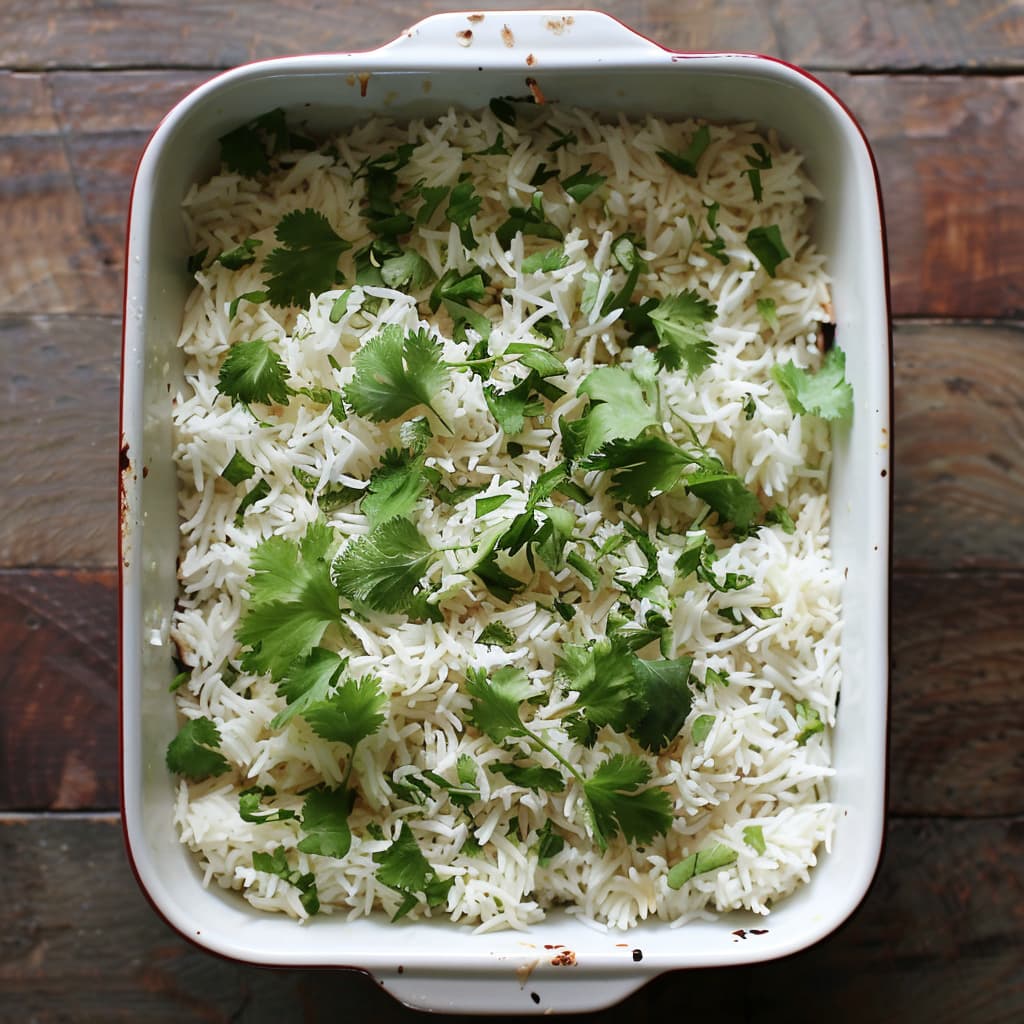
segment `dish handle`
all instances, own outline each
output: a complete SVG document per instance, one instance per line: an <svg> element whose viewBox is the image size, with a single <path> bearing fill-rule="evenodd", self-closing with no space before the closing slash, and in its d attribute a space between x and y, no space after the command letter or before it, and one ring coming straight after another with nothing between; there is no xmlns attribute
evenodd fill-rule
<svg viewBox="0 0 1024 1024"><path fill-rule="evenodd" d="M593 1012L617 1004L650 980L653 973L628 973L587 971L563 960L557 965L548 965L549 955L543 958L511 961L500 969L476 973L454 971L418 970L414 967L372 971L373 977L382 988L405 1005L418 1010L452 1014L536 1014Z"/></svg>
<svg viewBox="0 0 1024 1024"><path fill-rule="evenodd" d="M431 16L413 25L392 42L375 52L380 57L393 58L404 68L416 71L419 61L432 69L441 64L463 63L469 66L532 68L542 72L546 58L557 56L560 67L574 64L584 67L622 63L634 64L647 57L655 62L666 58L670 52L606 13L586 10L524 11L512 11L447 13Z"/></svg>

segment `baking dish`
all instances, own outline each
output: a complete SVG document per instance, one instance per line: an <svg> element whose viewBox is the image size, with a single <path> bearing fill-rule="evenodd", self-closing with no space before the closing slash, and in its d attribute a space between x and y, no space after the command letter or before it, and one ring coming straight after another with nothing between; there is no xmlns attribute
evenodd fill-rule
<svg viewBox="0 0 1024 1024"><path fill-rule="evenodd" d="M663 49L601 13L573 11L438 15L414 26L395 41L370 53L296 57L255 63L218 76L181 101L161 123L141 158L132 195L128 237L122 390L121 591L122 797L126 843L138 881L158 912L184 936L214 952L239 960L281 967L353 967L367 970L393 995L415 1007L452 1012L588 1011L612 1004L666 969L744 964L794 953L827 935L846 919L866 894L880 855L884 819L888 653L891 362L883 230L878 182L868 145L852 117L824 87L798 69L766 57L732 54L678 54ZM599 932L556 912L528 933L475 934L445 922L390 924L384 917L350 923L329 916L300 927L285 917L260 914L230 892L204 888L193 856L178 841L172 821L173 787L162 756L177 724L167 689L171 674L169 627L175 599L178 534L171 429L171 396L182 373L175 344L190 283L186 268L189 252L179 206L189 186L217 169L217 137L273 107L285 107L315 130L333 129L374 114L422 117L454 105L481 107L493 96L522 94L528 89L550 101L612 112L756 121L805 153L809 172L822 194L815 235L829 261L837 326L857 404L851 425L834 431L835 463L831 488L834 559L844 573L843 699L834 741L834 798L842 810L832 853L822 857L808 884L765 918L732 915L679 928L647 923L628 933Z"/></svg>

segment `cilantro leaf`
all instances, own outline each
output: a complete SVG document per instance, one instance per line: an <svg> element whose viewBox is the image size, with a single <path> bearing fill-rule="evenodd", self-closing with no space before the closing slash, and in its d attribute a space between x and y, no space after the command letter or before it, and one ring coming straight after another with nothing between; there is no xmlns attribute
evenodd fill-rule
<svg viewBox="0 0 1024 1024"><path fill-rule="evenodd" d="M541 414L545 408L534 392L536 377L531 373L512 388L502 392L490 384L484 386L484 396L489 411L506 437L512 437L524 431L527 418Z"/></svg>
<svg viewBox="0 0 1024 1024"><path fill-rule="evenodd" d="M331 568L331 576L338 591L350 601L368 606L382 612L397 612L407 610L413 601L417 587L436 553L411 522L403 518L392 518L366 535L350 542L335 558Z"/></svg>
<svg viewBox="0 0 1024 1024"><path fill-rule="evenodd" d="M276 810L260 813L263 796L274 796L276 791L270 786L263 787L255 786L239 792L239 815L243 821L251 823L262 824L294 819L298 816L290 809L280 808Z"/></svg>
<svg viewBox="0 0 1024 1024"><path fill-rule="evenodd" d="M247 177L254 177L270 171L269 156L281 151L288 145L289 137L284 111L278 108L262 115L224 135L219 138L221 160L229 170Z"/></svg>
<svg viewBox="0 0 1024 1024"><path fill-rule="evenodd" d="M422 457L412 458L395 449L387 449L381 465L372 475L359 510L367 517L371 530L394 516L404 516L413 510L427 489L429 482Z"/></svg>
<svg viewBox="0 0 1024 1024"><path fill-rule="evenodd" d="M471 221L473 216L481 209L482 199L476 192L472 181L467 180L459 183L452 188L445 214L449 221L459 227L462 244L468 250L475 249L478 244L472 230Z"/></svg>
<svg viewBox="0 0 1024 1024"><path fill-rule="evenodd" d="M316 295L329 290L335 285L337 277L337 263L341 254L351 248L351 243L336 233L325 216L312 208L286 213L275 229L275 237L282 245L271 252L262 265L263 272L272 275L265 283L269 301L273 306L284 307L294 305L305 306L311 294Z"/></svg>
<svg viewBox="0 0 1024 1024"><path fill-rule="evenodd" d="M230 770L231 766L227 760L219 751L221 736L217 726L210 718L200 717L187 721L169 744L166 753L166 765L171 772L195 780L222 774Z"/></svg>
<svg viewBox="0 0 1024 1024"><path fill-rule="evenodd" d="M574 174L562 181L562 186L565 191L577 204L581 204L596 190L607 181L606 176L596 173L590 173L590 164L585 164Z"/></svg>
<svg viewBox="0 0 1024 1024"><path fill-rule="evenodd" d="M697 177L697 163L710 144L711 139L708 125L702 125L693 135L689 144L681 155L664 150L659 150L657 155L667 164L678 172L691 177Z"/></svg>
<svg viewBox="0 0 1024 1024"><path fill-rule="evenodd" d="M247 671L270 672L274 679L282 679L296 660L305 657L318 642L329 624L337 620L339 613L337 595L332 587L325 555L333 540L333 531L323 523L313 523L299 544L276 537L268 538L254 549L250 562L253 573L249 580L250 602L236 631L238 642L252 649L242 655L242 665Z"/></svg>
<svg viewBox="0 0 1024 1024"><path fill-rule="evenodd" d="M768 326L778 330L779 322L775 299L770 298L759 298L756 303L758 313Z"/></svg>
<svg viewBox="0 0 1024 1024"><path fill-rule="evenodd" d="M483 272L476 268L471 268L463 274L452 268L447 271L435 285L429 298L429 307L433 313L443 304L445 309L451 317L456 329L456 340L465 340L458 335L461 329L463 336L466 324L485 340L490 337L491 322L485 315L473 309L468 305L468 301L481 301L485 298L487 281Z"/></svg>
<svg viewBox="0 0 1024 1024"><path fill-rule="evenodd" d="M632 234L626 233L615 239L612 244L612 253L619 265L627 271L627 277L622 287L617 293L609 294L605 300L601 311L603 316L616 309L625 309L629 303L641 273L647 270L647 264L639 255L637 240Z"/></svg>
<svg viewBox="0 0 1024 1024"><path fill-rule="evenodd" d="M374 676L368 675L355 680L348 679L326 699L311 704L302 711L302 715L319 737L332 742L343 742L353 750L359 742L376 732L386 720L382 710L389 700L382 690L380 680Z"/></svg>
<svg viewBox="0 0 1024 1024"><path fill-rule="evenodd" d="M689 680L693 659L685 656L680 658L647 661L634 657L633 668L647 711L629 728L639 743L652 753L657 753L669 746L681 730L690 711L692 701Z"/></svg>
<svg viewBox="0 0 1024 1024"><path fill-rule="evenodd" d="M577 394L589 396L591 404L582 421L580 442L582 455L589 455L607 442L616 438L632 439L648 427L659 423L656 385L641 381L632 373L621 367L600 367L589 374L579 386Z"/></svg>
<svg viewBox="0 0 1024 1024"><path fill-rule="evenodd" d="M645 761L635 756L615 755L600 765L584 783L584 792L588 802L596 838L602 850L606 847L606 839L614 837L621 830L627 840L642 843L650 842L655 836L667 832L673 821L672 804L667 794L659 788L637 791L651 779L651 768Z"/></svg>
<svg viewBox="0 0 1024 1024"><path fill-rule="evenodd" d="M484 645L499 646L507 650L517 645L517 638L510 628L503 622L499 620L493 620L486 625L475 642Z"/></svg>
<svg viewBox="0 0 1024 1024"><path fill-rule="evenodd" d="M559 246L534 253L530 256L525 258L521 266L522 273L527 274L541 272L551 272L565 267L569 262L563 247Z"/></svg>
<svg viewBox="0 0 1024 1024"><path fill-rule="evenodd" d="M778 524L786 534L791 535L795 533L795 524L788 510L781 504L778 503L765 513L765 523Z"/></svg>
<svg viewBox="0 0 1024 1024"><path fill-rule="evenodd" d="M558 770L533 764L529 765L524 765L512 763L496 762L488 765L488 770L493 773L503 775L512 784L527 789L557 793L565 789L566 783L564 778Z"/></svg>
<svg viewBox="0 0 1024 1024"><path fill-rule="evenodd" d="M253 505L269 496L271 490L270 485L266 479L260 479L244 496L237 507L234 521L236 525L241 526L243 522L246 511Z"/></svg>
<svg viewBox="0 0 1024 1024"><path fill-rule="evenodd" d="M692 463L692 456L657 436L643 435L633 439L618 438L608 442L580 463L583 470L614 470L609 495L639 506L649 504L657 494L670 491L680 479L686 466Z"/></svg>
<svg viewBox="0 0 1024 1024"><path fill-rule="evenodd" d="M704 465L696 472L687 476L685 482L688 490L709 505L718 515L721 522L730 522L741 533L751 530L761 509L757 496L747 489L738 476L729 472L716 460L706 460Z"/></svg>
<svg viewBox="0 0 1024 1024"><path fill-rule="evenodd" d="M288 371L281 359L265 339L233 344L220 368L217 389L235 402L248 405L254 402L287 404L292 391L287 383Z"/></svg>
<svg viewBox="0 0 1024 1024"><path fill-rule="evenodd" d="M390 288L407 290L413 292L419 291L435 279L435 274L430 264L416 250L408 250L400 255L388 258L381 264L380 273L383 283Z"/></svg>
<svg viewBox="0 0 1024 1024"><path fill-rule="evenodd" d="M255 472L255 466L242 455L236 451L220 475L232 485L237 485L251 478Z"/></svg>
<svg viewBox="0 0 1024 1024"><path fill-rule="evenodd" d="M253 263L256 258L255 251L262 243L261 239L247 238L235 248L221 253L214 261L231 270L237 270Z"/></svg>
<svg viewBox="0 0 1024 1024"><path fill-rule="evenodd" d="M397 891L406 897L391 920L395 922L406 914L423 898L431 908L444 903L455 879L442 880L438 878L434 869L423 855L407 822L403 820L397 837L388 849L374 854L373 859L379 866L375 875L381 883Z"/></svg>
<svg viewBox="0 0 1024 1024"><path fill-rule="evenodd" d="M509 218L495 230L495 237L506 250L517 233L527 236L532 236L559 241L564 237L562 231L547 219L543 206L543 194L535 191L529 207L513 207L509 209Z"/></svg>
<svg viewBox="0 0 1024 1024"><path fill-rule="evenodd" d="M704 714L697 717L694 721L691 731L691 735L692 741L696 744L702 743L710 732L715 722L715 716L710 714Z"/></svg>
<svg viewBox="0 0 1024 1024"><path fill-rule="evenodd" d="M798 746L804 746L813 735L824 731L826 725L821 719L818 711L806 701L798 701L795 706L796 725L798 730L797 740Z"/></svg>
<svg viewBox="0 0 1024 1024"><path fill-rule="evenodd" d="M577 713L589 728L584 734L596 737L597 730L606 725L623 733L638 713L637 705L642 700L633 663L633 657L626 646L603 637L586 645L568 644L563 648L562 658L557 670L559 679L567 689L577 691Z"/></svg>
<svg viewBox="0 0 1024 1024"><path fill-rule="evenodd" d="M395 419L418 405L426 406L449 429L431 404L449 379L449 369L443 361L441 343L423 329L407 334L398 324L388 324L381 333L366 344L353 356L354 375L344 390L345 398L357 414L377 422Z"/></svg>
<svg viewBox="0 0 1024 1024"><path fill-rule="evenodd" d="M228 319L232 321L235 317L239 306L243 300L248 302L257 303L266 302L268 297L266 292L261 290L255 290L240 294L230 301L228 312Z"/></svg>
<svg viewBox="0 0 1024 1024"><path fill-rule="evenodd" d="M748 177L751 187L754 201L760 203L763 196L763 191L760 171L773 168L772 158L770 153L762 143L753 144L754 156L747 155L745 159L749 167L741 173Z"/></svg>
<svg viewBox="0 0 1024 1024"><path fill-rule="evenodd" d="M678 890L695 875L707 873L732 864L739 857L735 850L716 842L711 848L696 852L675 865L668 873L667 883L670 888Z"/></svg>
<svg viewBox="0 0 1024 1024"><path fill-rule="evenodd" d="M790 255L783 242L779 227L775 224L761 227L756 227L750 230L746 237L747 246L771 277L774 277L777 265Z"/></svg>
<svg viewBox="0 0 1024 1024"><path fill-rule="evenodd" d="M715 346L707 337L705 325L713 321L717 312L716 307L691 289L660 301L648 314L661 343L656 353L656 357L663 368L676 371L685 365L688 379L694 379L714 362Z"/></svg>
<svg viewBox="0 0 1024 1024"><path fill-rule="evenodd" d="M302 828L306 834L296 846L301 852L340 859L347 855L351 846L351 833L348 823L348 816L353 806L355 793L343 786L334 788L319 786L308 791L302 809Z"/></svg>
<svg viewBox="0 0 1024 1024"><path fill-rule="evenodd" d="M277 695L286 698L287 706L272 719L270 725L274 729L280 729L296 715L302 715L308 707L324 700L346 667L348 659L332 651L315 646L306 658L293 663L277 687Z"/></svg>
<svg viewBox="0 0 1024 1024"><path fill-rule="evenodd" d="M465 688L472 702L468 720L497 744L509 737L527 736L528 732L520 717L519 710L520 704L536 697L535 689L522 669L506 667L497 671L490 677L482 670L471 670L467 672Z"/></svg>
<svg viewBox="0 0 1024 1024"><path fill-rule="evenodd" d="M320 908L315 876L312 872L303 873L289 867L286 857L286 852L283 846L279 846L272 854L261 851L254 852L252 861L254 870L276 875L300 890L300 902L308 914L315 915Z"/></svg>
<svg viewBox="0 0 1024 1024"><path fill-rule="evenodd" d="M763 834L763 827L758 825L744 826L743 833L744 842L760 854L766 853L766 846Z"/></svg>
<svg viewBox="0 0 1024 1024"><path fill-rule="evenodd" d="M717 559L717 551L712 541L708 539L704 530L696 530L687 532L683 551L676 563L677 578L684 579L694 572L698 579L720 593L744 589L752 585L753 580L750 576L733 572L726 573L724 580L720 581L713 567Z"/></svg>
<svg viewBox="0 0 1024 1024"><path fill-rule="evenodd" d="M772 375L782 388L792 411L797 414L812 414L827 420L839 420L849 418L853 411L853 393L851 385L845 380L845 353L837 345L827 353L820 369L815 374L798 367L792 362L772 367Z"/></svg>
<svg viewBox="0 0 1024 1024"><path fill-rule="evenodd" d="M550 819L546 819L538 834L538 843L537 848L538 862L541 867L546 867L551 860L564 849L565 841L561 835L553 831L553 827Z"/></svg>

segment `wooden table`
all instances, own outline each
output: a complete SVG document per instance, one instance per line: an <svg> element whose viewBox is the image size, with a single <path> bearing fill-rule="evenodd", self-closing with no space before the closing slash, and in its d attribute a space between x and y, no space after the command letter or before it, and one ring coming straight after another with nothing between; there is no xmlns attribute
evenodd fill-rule
<svg viewBox="0 0 1024 1024"><path fill-rule="evenodd" d="M726 972L694 972L663 977L597 1021L625 1015L674 1019L707 1013L725 1021L1021 1022L1024 1018L1024 335L1024 8L1023 0L612 0L604 7L647 35L678 49L740 49L777 55L816 71L860 117L879 160L888 217L895 341L896 407L895 555L890 814L885 858L870 896L847 926L812 950L781 962ZM226 963L186 945L151 912L128 872L118 823L115 508L118 373L124 222L132 173L141 148L162 112L216 70L261 56L376 46L437 7L384 0L362 10L353 0L160 3L156 0L6 0L0 10L0 365L7 376L0 561L0 1021L328 1021L363 1011L385 1021L414 1018L361 975L333 972L273 972Z"/></svg>

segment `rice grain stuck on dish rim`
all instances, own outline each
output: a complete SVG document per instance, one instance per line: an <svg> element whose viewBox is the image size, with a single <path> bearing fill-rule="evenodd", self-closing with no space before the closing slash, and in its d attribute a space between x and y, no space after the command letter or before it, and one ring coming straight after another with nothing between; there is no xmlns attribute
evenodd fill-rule
<svg viewBox="0 0 1024 1024"><path fill-rule="evenodd" d="M750 125L713 125L692 177L666 165L658 152L685 153L699 122L606 121L581 111L529 107L512 126L490 113L451 112L433 121L358 123L326 148L282 152L273 173L255 179L224 171L191 191L184 204L194 249L216 255L257 238L259 259L235 270L211 261L197 273L179 343L186 356L186 385L174 407L181 510L180 595L172 634L191 675L176 695L183 719L213 719L231 773L179 784L175 821L209 881L241 892L257 908L308 917L298 886L254 866L253 857L283 848L292 872L313 875L321 911L354 916L399 910L404 897L377 878L379 861L405 822L438 879L451 882L443 903L413 907L412 915L446 916L481 930L529 927L556 905L599 927L628 928L651 916L677 923L741 907L761 913L802 883L832 837L837 810L829 800L830 737L839 689L840 581L829 560L829 426L822 419L794 414L770 370L780 362L816 367L818 324L830 320L828 277L809 235L813 189L796 154ZM786 508L796 529L772 522L739 539L710 520L703 524L719 551L715 572L748 575L749 586L724 592L674 570L687 531L708 509L696 495L673 491L639 511L608 496L608 473L575 473L594 499L582 505L560 497L576 516L571 544L591 553L612 539L628 516L655 545L658 580L637 598L623 591L652 571L642 546L631 540L606 555L596 590L570 568L531 570L522 551L502 565L529 586L506 603L447 551L427 570L444 622L344 613L345 630L323 642L348 651L348 676L374 675L388 699L386 723L355 749L350 851L342 859L301 852L298 818L258 823L239 817L239 793L253 786L272 788L265 806L299 812L311 786L339 787L347 778L349 748L321 739L299 715L279 730L269 725L286 703L268 675L242 671L236 630L246 611L252 551L270 535L296 542L322 516L342 547L370 529L357 503L324 512L318 499L331 487L365 488L387 448L400 446L399 423L423 415L434 425L425 460L451 488L475 485L479 491L449 506L424 493L411 513L417 529L434 550L470 544L481 529L524 511L531 485L564 460L559 420L579 417L588 403L576 390L594 368L610 363L656 379L664 438L684 447L696 436L769 507ZM238 298L264 290L263 259L275 245L275 227L287 212L315 208L352 247L338 263L348 283L354 279L354 255L373 240L365 215L365 165L409 142L416 147L395 173L399 198L420 183L452 187L467 173L482 201L470 222L478 245L470 254L442 206L403 246L422 255L436 277L475 264L489 276L490 352L499 355L516 343L550 343L535 332L539 321L558 322L566 374L553 378L564 394L527 422L511 455L476 374L456 369L434 407L379 424L295 393L287 403L251 410L218 392L218 375L232 345L264 338L282 359L292 388L343 390L353 377L352 357L389 324L433 332L450 364L469 360L477 335L456 342L449 309L428 310L429 284L413 293L378 285L339 285L311 298L305 310ZM693 704L679 735L657 755L606 726L591 748L572 739L562 723L577 701L556 675L564 647L602 638L623 605L635 624L660 615L667 621L669 657L693 656ZM557 769L555 759L521 739L502 748L469 722L466 670L509 667L523 668L544 701L522 713L532 729L585 774L616 754L642 757L673 806L672 828L642 846L615 835L604 853L593 843L578 786L570 779L559 793L520 787L488 768L517 749L524 760ZM634 297L661 299L691 288L716 306L707 331L716 359L699 375L659 372L645 347L630 347L621 309L602 312L627 277L612 244L630 231L645 263ZM431 771L453 783L463 754L476 764L471 814L438 785L422 786L422 802L398 799L394 787ZM516 234L506 248L494 235L513 207L526 208L537 190L562 242ZM749 230L777 224L789 255L771 277L746 245ZM236 453L253 466L267 491L236 519L242 493L220 476ZM732 862L669 887L672 867L717 844L736 854ZM585 166L604 179L598 191L576 203L559 184ZM565 265L525 273L523 258L559 244ZM747 157L757 143L771 154L754 201ZM484 625L503 622L516 638L508 647L477 642ZM524 376L514 358L496 367L489 383L507 389ZM540 832L548 824L566 842L550 859L538 856ZM501 494L508 500L479 518L477 501ZM536 188L531 183L541 162L557 174ZM806 730L807 708L827 728ZM571 619L558 613L553 598L574 609ZM308 493L295 469L313 479Z"/></svg>

